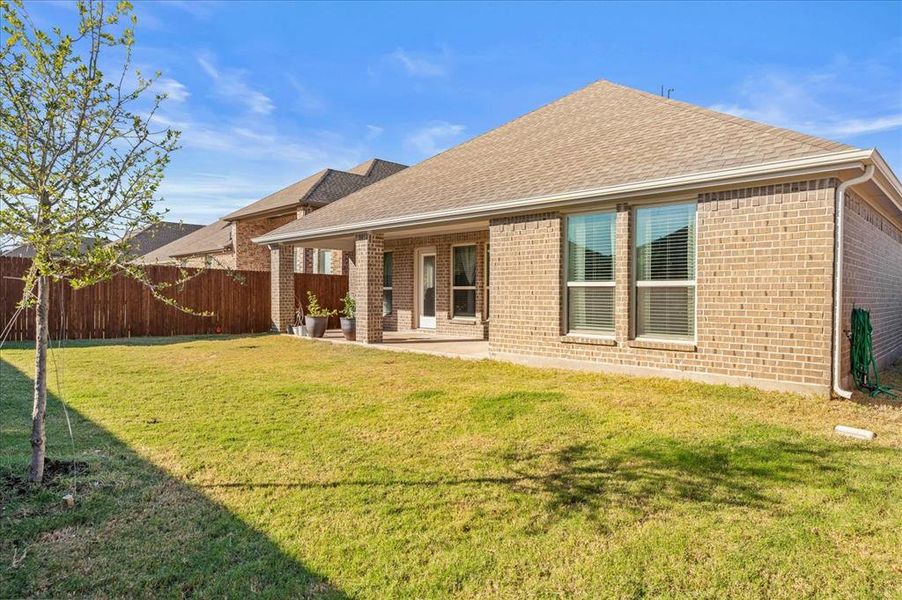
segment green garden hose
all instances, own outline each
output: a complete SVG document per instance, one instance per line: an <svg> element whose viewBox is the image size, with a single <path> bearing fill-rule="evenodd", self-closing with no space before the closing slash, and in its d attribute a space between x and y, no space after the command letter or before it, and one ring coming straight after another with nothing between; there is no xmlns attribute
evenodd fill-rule
<svg viewBox="0 0 902 600"><path fill-rule="evenodd" d="M859 308L853 308L851 316L851 368L853 377L858 388L869 393L872 397L882 393L895 397L891 390L880 385L876 361L874 357L872 341L872 328L869 311Z"/></svg>

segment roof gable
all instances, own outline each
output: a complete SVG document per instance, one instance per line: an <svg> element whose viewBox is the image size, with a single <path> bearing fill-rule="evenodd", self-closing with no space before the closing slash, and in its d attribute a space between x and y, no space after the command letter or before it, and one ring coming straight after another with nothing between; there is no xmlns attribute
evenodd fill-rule
<svg viewBox="0 0 902 600"><path fill-rule="evenodd" d="M258 216L276 211L282 211L295 208L301 204L325 205L386 177L406 168L406 165L375 158L358 165L347 171L325 169L297 182L227 215L222 218L229 221Z"/></svg>

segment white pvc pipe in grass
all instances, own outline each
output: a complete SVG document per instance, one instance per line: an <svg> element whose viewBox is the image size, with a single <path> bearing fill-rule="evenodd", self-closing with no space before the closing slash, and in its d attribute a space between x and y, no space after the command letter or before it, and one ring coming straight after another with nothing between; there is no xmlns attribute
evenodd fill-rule
<svg viewBox="0 0 902 600"><path fill-rule="evenodd" d="M835 426L835 432L840 435L868 441L872 440L877 436L873 431L840 425Z"/></svg>

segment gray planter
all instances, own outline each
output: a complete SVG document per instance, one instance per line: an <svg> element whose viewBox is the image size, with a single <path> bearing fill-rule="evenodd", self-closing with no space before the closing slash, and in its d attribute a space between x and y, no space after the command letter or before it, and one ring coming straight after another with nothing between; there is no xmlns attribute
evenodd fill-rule
<svg viewBox="0 0 902 600"><path fill-rule="evenodd" d="M341 330L346 340L351 341L356 341L356 319L350 318L341 317L340 320Z"/></svg>
<svg viewBox="0 0 902 600"><path fill-rule="evenodd" d="M306 328L310 337L319 338L323 337L327 327L328 321L328 317L314 317L307 315L305 319Z"/></svg>

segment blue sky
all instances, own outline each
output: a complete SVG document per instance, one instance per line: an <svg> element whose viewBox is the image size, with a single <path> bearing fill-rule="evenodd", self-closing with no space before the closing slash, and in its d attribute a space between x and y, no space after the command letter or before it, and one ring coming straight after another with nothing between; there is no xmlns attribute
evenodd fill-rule
<svg viewBox="0 0 902 600"><path fill-rule="evenodd" d="M458 4L392 3L318 4L283 2L169 2L135 2L139 21L135 59L146 71L162 70L159 88L171 94L160 117L183 132L183 147L173 158L162 191L171 218L204 223L325 167L346 168L374 156L412 164L601 78L657 93L661 85L674 89L673 98L864 147L878 147L898 174L902 175L902 3L816 3ZM72 4L65 2L30 3L28 8L42 26L72 19Z"/></svg>

